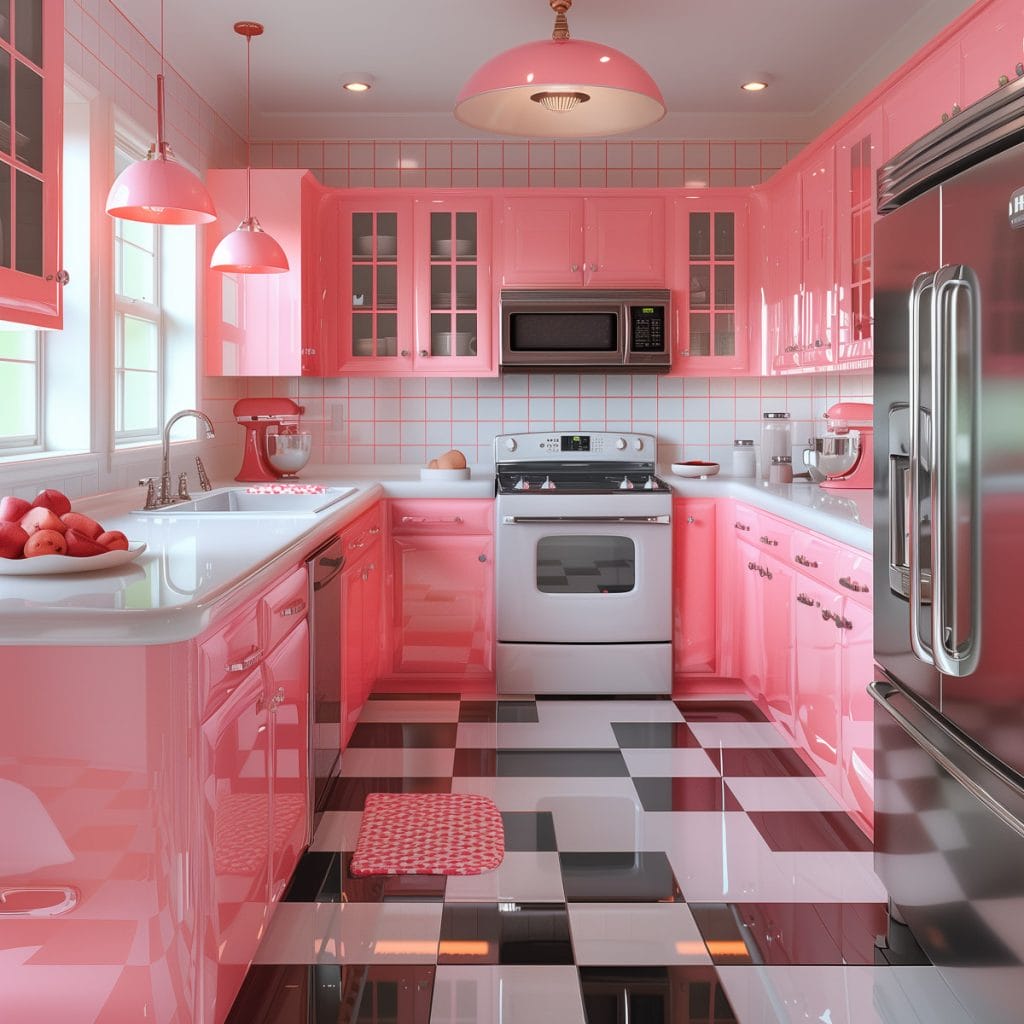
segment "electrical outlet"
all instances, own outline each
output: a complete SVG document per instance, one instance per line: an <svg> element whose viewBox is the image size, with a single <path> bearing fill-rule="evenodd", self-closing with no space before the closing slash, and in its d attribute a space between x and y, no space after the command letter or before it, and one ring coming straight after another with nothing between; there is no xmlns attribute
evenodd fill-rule
<svg viewBox="0 0 1024 1024"><path fill-rule="evenodd" d="M325 435L325 442L335 444L344 442L346 433L346 407L344 402L340 401L328 402L328 413Z"/></svg>

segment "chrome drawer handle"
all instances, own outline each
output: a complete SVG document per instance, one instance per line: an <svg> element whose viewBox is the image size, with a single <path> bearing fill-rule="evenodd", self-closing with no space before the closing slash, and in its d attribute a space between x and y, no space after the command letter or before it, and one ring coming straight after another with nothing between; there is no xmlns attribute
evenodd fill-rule
<svg viewBox="0 0 1024 1024"><path fill-rule="evenodd" d="M434 518L418 516L402 516L401 521L402 524L418 524L422 525L445 524L461 524L464 522L463 517L457 515L452 517L446 517Z"/></svg>
<svg viewBox="0 0 1024 1024"><path fill-rule="evenodd" d="M847 589L856 592L866 593L869 589L868 585L858 583L849 577L842 577L839 581L840 585Z"/></svg>
<svg viewBox="0 0 1024 1024"><path fill-rule="evenodd" d="M816 560L812 560L801 554L797 554L794 558L795 562L805 567L814 568L818 568L819 564Z"/></svg>
<svg viewBox="0 0 1024 1024"><path fill-rule="evenodd" d="M229 662L226 666L226 672L236 672L245 671L255 666L261 660L263 653L260 648L254 647L249 654L244 657L241 661L235 662Z"/></svg>
<svg viewBox="0 0 1024 1024"><path fill-rule="evenodd" d="M759 539L761 543L765 544L769 546L778 546L778 541L772 539L767 535L761 535Z"/></svg>
<svg viewBox="0 0 1024 1024"><path fill-rule="evenodd" d="M746 525L738 521L734 523L734 528L741 531L745 532L749 532L752 528L748 525Z"/></svg>
<svg viewBox="0 0 1024 1024"><path fill-rule="evenodd" d="M292 604L284 608L280 609L279 614L282 617L289 617L302 614L306 609L307 605L305 599L299 599Z"/></svg>
<svg viewBox="0 0 1024 1024"><path fill-rule="evenodd" d="M368 533L372 536L378 535L381 531L379 527L373 527L369 529Z"/></svg>
<svg viewBox="0 0 1024 1024"><path fill-rule="evenodd" d="M800 603L810 607L814 607L816 603L811 597L803 593L797 593L796 600Z"/></svg>
<svg viewBox="0 0 1024 1024"><path fill-rule="evenodd" d="M285 692L284 687L279 687L270 702L270 707L271 711L275 711L285 700Z"/></svg>
<svg viewBox="0 0 1024 1024"><path fill-rule="evenodd" d="M849 620L842 617L842 616L837 615L832 619L837 629L852 630L853 628L853 623Z"/></svg>
<svg viewBox="0 0 1024 1024"><path fill-rule="evenodd" d="M361 541L354 541L349 544L349 549L352 550L362 548L366 546L365 542Z"/></svg>

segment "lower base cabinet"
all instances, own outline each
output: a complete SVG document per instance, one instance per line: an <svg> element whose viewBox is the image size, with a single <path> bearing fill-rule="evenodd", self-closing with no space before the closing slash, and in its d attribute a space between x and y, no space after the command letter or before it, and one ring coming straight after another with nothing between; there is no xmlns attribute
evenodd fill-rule
<svg viewBox="0 0 1024 1024"><path fill-rule="evenodd" d="M714 500L678 499L673 502L673 577L676 582L673 598L673 670L676 675L713 674L717 671L717 634L716 513Z"/></svg>
<svg viewBox="0 0 1024 1024"><path fill-rule="evenodd" d="M382 565L382 544L378 541L367 549L366 553L350 565L346 565L342 578L342 668L341 691L341 746L344 750L358 721L362 709L379 675L381 655Z"/></svg>

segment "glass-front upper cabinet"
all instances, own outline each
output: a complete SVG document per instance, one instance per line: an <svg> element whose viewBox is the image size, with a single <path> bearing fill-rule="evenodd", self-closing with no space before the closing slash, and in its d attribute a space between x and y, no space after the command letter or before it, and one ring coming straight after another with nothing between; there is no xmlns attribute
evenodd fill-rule
<svg viewBox="0 0 1024 1024"><path fill-rule="evenodd" d="M676 266L673 273L675 319L673 373L704 375L747 370L749 357L745 310L746 246L747 210L745 200L702 198L698 200L679 200L676 205L675 230Z"/></svg>
<svg viewBox="0 0 1024 1024"><path fill-rule="evenodd" d="M414 338L412 310L413 270L411 204L404 201L386 205L342 203L340 223L341 261L339 368L349 373L407 372L411 367Z"/></svg>
<svg viewBox="0 0 1024 1024"><path fill-rule="evenodd" d="M62 270L60 240L60 187L63 99L63 0L0 0L0 319L59 329L62 325L62 288L68 279Z"/></svg>
<svg viewBox="0 0 1024 1024"><path fill-rule="evenodd" d="M490 201L455 197L417 200L415 215L417 338L414 360L416 373L454 374L486 372L492 365L490 290L491 276Z"/></svg>

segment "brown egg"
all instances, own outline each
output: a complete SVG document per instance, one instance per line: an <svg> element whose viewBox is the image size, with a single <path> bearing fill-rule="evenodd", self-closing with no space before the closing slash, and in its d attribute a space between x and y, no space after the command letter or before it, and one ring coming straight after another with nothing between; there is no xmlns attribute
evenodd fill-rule
<svg viewBox="0 0 1024 1024"><path fill-rule="evenodd" d="M460 450L451 450L445 454L450 461L451 468L461 469L466 467L467 463L465 456Z"/></svg>
<svg viewBox="0 0 1024 1024"><path fill-rule="evenodd" d="M437 469L439 468L437 459L431 459L426 467L429 469Z"/></svg>
<svg viewBox="0 0 1024 1024"><path fill-rule="evenodd" d="M460 468L457 460L454 456L453 452L449 451L438 457L437 462L437 467L441 469L455 469Z"/></svg>

